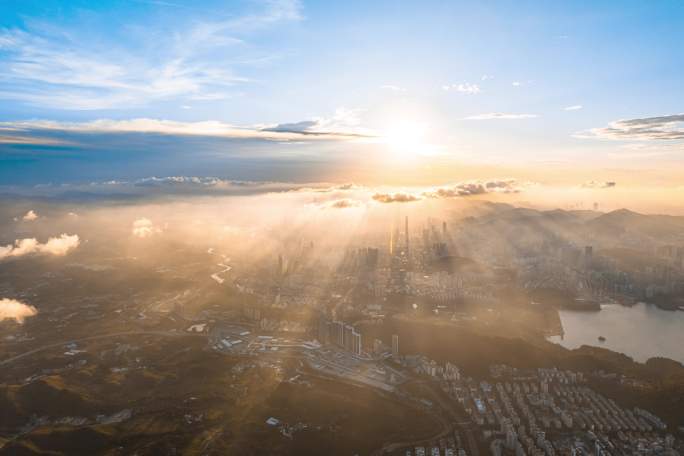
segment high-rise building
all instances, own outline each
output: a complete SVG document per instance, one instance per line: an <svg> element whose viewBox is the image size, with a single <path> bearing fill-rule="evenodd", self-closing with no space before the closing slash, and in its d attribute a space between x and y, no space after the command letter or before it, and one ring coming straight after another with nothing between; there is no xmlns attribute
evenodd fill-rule
<svg viewBox="0 0 684 456"><path fill-rule="evenodd" d="M392 336L392 355L395 359L399 357L399 336L395 334L393 335Z"/></svg>
<svg viewBox="0 0 684 456"><path fill-rule="evenodd" d="M390 232L389 248L389 252L390 256L394 255L394 241L395 243L394 236L394 231L392 228Z"/></svg>
<svg viewBox="0 0 684 456"><path fill-rule="evenodd" d="M340 321L332 321L332 331L331 338L334 343L340 347L344 347L344 323Z"/></svg>
<svg viewBox="0 0 684 456"><path fill-rule="evenodd" d="M344 330L344 347L348 352L354 352L355 332L356 334L354 327L351 325L345 325Z"/></svg>
<svg viewBox="0 0 684 456"><path fill-rule="evenodd" d="M362 353L362 337L360 333L355 330L353 330L352 335L352 351L355 355L360 356Z"/></svg>
<svg viewBox="0 0 684 456"><path fill-rule="evenodd" d="M408 216L406 216L405 219L405 254L408 258L409 254L409 233Z"/></svg>
<svg viewBox="0 0 684 456"><path fill-rule="evenodd" d="M584 257L586 267L590 267L592 265L593 261L593 247L591 246L585 246L585 259Z"/></svg>
<svg viewBox="0 0 684 456"><path fill-rule="evenodd" d="M331 326L329 321L325 316L321 315L319 319L318 330L318 341L322 344L330 344L330 332Z"/></svg>

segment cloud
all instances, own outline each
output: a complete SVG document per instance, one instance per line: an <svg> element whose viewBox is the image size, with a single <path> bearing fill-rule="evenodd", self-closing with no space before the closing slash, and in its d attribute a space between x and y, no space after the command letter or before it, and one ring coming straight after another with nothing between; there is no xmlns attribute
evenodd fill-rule
<svg viewBox="0 0 684 456"><path fill-rule="evenodd" d="M0 299L0 321L7 319L14 319L17 323L22 324L26 318L36 315L38 312L36 308L14 299L2 298L4 299Z"/></svg>
<svg viewBox="0 0 684 456"><path fill-rule="evenodd" d="M564 106L563 110L567 111L571 111L580 110L584 107L581 105L573 105L565 107Z"/></svg>
<svg viewBox="0 0 684 456"><path fill-rule="evenodd" d="M147 218L141 218L134 221L132 225L132 234L137 237L142 238L146 238L152 236L156 234L161 233L161 229L155 226L151 220Z"/></svg>
<svg viewBox="0 0 684 456"><path fill-rule="evenodd" d="M16 239L14 244L9 244L5 246L0 246L0 260L7 258L23 256L29 254L45 254L59 256L63 256L79 246L80 240L78 235L74 235L62 234L61 236L49 238L47 242L43 244L39 243L35 238Z"/></svg>
<svg viewBox="0 0 684 456"><path fill-rule="evenodd" d="M37 213L33 210L29 210L22 218L22 220L27 221L33 221L37 219L38 217Z"/></svg>
<svg viewBox="0 0 684 456"><path fill-rule="evenodd" d="M399 192L397 193L375 193L372 197L373 200L382 203L404 203L420 201L422 198L418 196L408 193Z"/></svg>
<svg viewBox="0 0 684 456"><path fill-rule="evenodd" d="M448 85L442 85L442 89L446 91L454 91L462 93L471 94L477 94L481 92L481 88L477 84L473 84L465 82L465 83L454 84Z"/></svg>
<svg viewBox="0 0 684 456"><path fill-rule="evenodd" d="M68 142L55 139L35 137L22 135L0 135L0 144L32 145L56 146L65 145L69 145Z"/></svg>
<svg viewBox="0 0 684 456"><path fill-rule="evenodd" d="M430 189L417 193L397 192L399 193L375 193L372 197L373 200L383 203L399 203L419 201L423 199L445 199L465 197L495 193L508 194L518 193L531 183L521 183L514 179L494 179L490 180L477 180L467 181Z"/></svg>
<svg viewBox="0 0 684 456"><path fill-rule="evenodd" d="M484 74L481 78L482 81L486 81L489 80L494 79L494 76L490 75Z"/></svg>
<svg viewBox="0 0 684 456"><path fill-rule="evenodd" d="M344 117L345 111L338 111L335 116L329 119L322 118L292 123L280 124L268 127L258 126L238 126L219 121L208 121L186 122L145 118L138 118L127 120L117 120L103 119L86 122L63 122L43 120L4 122L0 122L0 127L4 127L47 134L77 133L81 134L92 133L111 134L132 133L186 136L200 136L221 138L274 140L285 141L315 139L349 139L372 136L372 133L359 127L359 122L353 124L351 115Z"/></svg>
<svg viewBox="0 0 684 456"><path fill-rule="evenodd" d="M406 89L402 87L394 85L388 84L384 85L382 85L381 84L380 89L392 91L397 92L402 92L406 91Z"/></svg>
<svg viewBox="0 0 684 456"><path fill-rule="evenodd" d="M604 189L613 188L617 185L615 181L602 181L598 182L591 180L593 181L589 181L582 184L582 187L587 188L591 188Z"/></svg>
<svg viewBox="0 0 684 456"><path fill-rule="evenodd" d="M495 112L493 113L487 113L469 116L464 119L469 120L495 120L499 119L506 120L513 120L535 118L539 116L532 114L527 114L505 113Z"/></svg>
<svg viewBox="0 0 684 456"><path fill-rule="evenodd" d="M470 181L458 183L448 186L442 187L423 193L424 197L435 198L445 198L464 197L476 195L480 195L490 193L519 193L523 187L519 182L513 179L504 179L500 180L480 181Z"/></svg>
<svg viewBox="0 0 684 456"><path fill-rule="evenodd" d="M608 127L592 129L588 132L576 134L575 137L623 140L680 140L684 139L684 114L662 116L615 121L610 123Z"/></svg>
<svg viewBox="0 0 684 456"><path fill-rule="evenodd" d="M523 84L519 81L513 81L512 84L512 86L517 87L519 87Z"/></svg>
<svg viewBox="0 0 684 456"><path fill-rule="evenodd" d="M263 128L258 131L263 132L290 134L294 134L303 136L348 137L352 138L359 137L373 137L377 135L361 126L360 114L361 110L357 109L338 108L332 117L328 118L321 117L292 123L283 123Z"/></svg>
<svg viewBox="0 0 684 456"><path fill-rule="evenodd" d="M157 177L152 176L130 181L95 181L88 183L73 183L47 184L32 186L9 187L9 191L14 195L26 197L41 197L56 198L64 200L97 199L122 199L129 200L139 198L153 198L157 196L179 195L184 196L201 195L242 196L278 192L306 190L321 192L331 192L337 190L350 190L357 187L353 184L344 184L340 186L331 186L329 182L317 183L302 183L259 181L242 181L225 179L214 177L180 176Z"/></svg>
<svg viewBox="0 0 684 456"><path fill-rule="evenodd" d="M101 36L91 27L83 27L90 34L86 37L75 27L60 27L54 24L46 25L38 21L28 22L29 27L0 29L0 78L3 82L0 99L10 99L49 108L84 110L115 109L135 107L171 100L217 100L231 97L235 86L250 82L237 73L257 60L266 61L272 57L262 51L254 44L246 48L244 37L279 24L303 19L301 3L295 0L268 0L257 10L233 16L226 20L198 21L190 15L185 22L171 32L160 27L141 26L135 23L115 24L126 31L126 36ZM105 16L89 15L91 22L111 21L117 14Z"/></svg>
<svg viewBox="0 0 684 456"><path fill-rule="evenodd" d="M76 248L80 244L79 235L71 235L63 234L59 237L55 238L49 238L46 243L38 246L39 252L60 256L66 255L70 251Z"/></svg>
<svg viewBox="0 0 684 456"><path fill-rule="evenodd" d="M334 201L333 201L326 206L327 207L335 209L343 209L359 207L363 204L359 201L346 198Z"/></svg>

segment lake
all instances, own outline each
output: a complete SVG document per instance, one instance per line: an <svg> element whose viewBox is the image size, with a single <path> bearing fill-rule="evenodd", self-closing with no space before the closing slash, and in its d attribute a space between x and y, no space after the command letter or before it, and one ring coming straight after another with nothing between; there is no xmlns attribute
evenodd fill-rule
<svg viewBox="0 0 684 456"><path fill-rule="evenodd" d="M601 311L591 312L564 310L559 311L561 321L565 332L564 336L551 336L548 340L570 349L578 348L582 345L598 346L628 355L636 361L643 362L652 357L662 356L684 363L684 311L664 311L652 305L639 303L629 308L618 304L601 305ZM601 343L598 339L599 335L605 337L606 341Z"/></svg>

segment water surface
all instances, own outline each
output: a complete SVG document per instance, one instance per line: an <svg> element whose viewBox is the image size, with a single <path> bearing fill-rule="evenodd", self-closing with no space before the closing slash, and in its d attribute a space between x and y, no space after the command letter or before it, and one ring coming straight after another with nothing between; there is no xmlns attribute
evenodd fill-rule
<svg viewBox="0 0 684 456"><path fill-rule="evenodd" d="M631 307L627 307L616 304L605 304L599 312L588 312L565 310L559 312L564 331L564 336L551 336L549 340L571 349L586 345L602 347L625 354L640 362L644 362L649 358L658 356L665 357L684 363L684 311L666 311L645 303L639 303ZM599 335L605 337L606 341L601 343L598 339Z"/></svg>

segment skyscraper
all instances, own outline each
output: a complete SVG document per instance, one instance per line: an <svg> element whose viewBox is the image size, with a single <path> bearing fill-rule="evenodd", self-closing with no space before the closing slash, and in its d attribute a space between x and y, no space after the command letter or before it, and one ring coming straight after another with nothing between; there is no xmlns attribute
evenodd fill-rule
<svg viewBox="0 0 684 456"><path fill-rule="evenodd" d="M405 219L405 254L408 258L409 254L409 233L408 220L408 216L406 216Z"/></svg>
<svg viewBox="0 0 684 456"><path fill-rule="evenodd" d="M585 257L584 259L585 263L585 267L591 267L591 266L593 262L593 247L591 246L585 246Z"/></svg>
<svg viewBox="0 0 684 456"><path fill-rule="evenodd" d="M393 335L392 336L392 355L395 359L399 357L399 336L395 334Z"/></svg>

